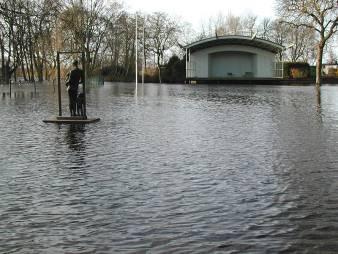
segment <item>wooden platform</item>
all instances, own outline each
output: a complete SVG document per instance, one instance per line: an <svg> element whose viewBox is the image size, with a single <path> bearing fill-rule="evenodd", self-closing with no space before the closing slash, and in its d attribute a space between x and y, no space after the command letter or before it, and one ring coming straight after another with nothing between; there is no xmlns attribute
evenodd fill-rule
<svg viewBox="0 0 338 254"><path fill-rule="evenodd" d="M44 123L49 123L66 124L85 124L92 123L100 121L100 118L88 118L80 116L66 117L60 116L58 116L52 119L43 120Z"/></svg>

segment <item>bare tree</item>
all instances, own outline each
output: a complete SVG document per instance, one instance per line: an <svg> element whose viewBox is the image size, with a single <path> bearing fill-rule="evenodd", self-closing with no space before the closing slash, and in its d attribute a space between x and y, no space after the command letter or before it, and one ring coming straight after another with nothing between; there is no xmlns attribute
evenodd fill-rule
<svg viewBox="0 0 338 254"><path fill-rule="evenodd" d="M314 34L313 30L305 27L291 27L291 29L289 33L288 34L287 38L289 46L290 46L288 50L289 52L289 60L293 62L300 61L309 61L311 51L310 49L312 46L314 42Z"/></svg>
<svg viewBox="0 0 338 254"><path fill-rule="evenodd" d="M336 54L335 49L334 44L333 46L331 42L327 47L328 48L327 51L327 63L332 64L337 64L338 57L337 56L337 52Z"/></svg>
<svg viewBox="0 0 338 254"><path fill-rule="evenodd" d="M253 15L249 14L251 15L245 16L247 17L242 18L242 27L245 32L251 36L253 36L257 31L257 16Z"/></svg>
<svg viewBox="0 0 338 254"><path fill-rule="evenodd" d="M214 27L215 36L217 37L220 36L224 36L226 34L227 30L226 24L226 20L225 16L221 13L218 13L217 17L215 18L213 23Z"/></svg>
<svg viewBox="0 0 338 254"><path fill-rule="evenodd" d="M259 27L259 36L264 39L268 40L272 38L271 37L273 29L273 21L269 18L264 18L260 24Z"/></svg>
<svg viewBox="0 0 338 254"><path fill-rule="evenodd" d="M287 46L288 45L288 41L287 39L290 32L290 26L289 26L284 23L283 23L278 19L272 22L270 31L267 35L268 38L265 38L277 43L281 45ZM282 61L285 57L285 53L284 51L280 51L278 56L280 61Z"/></svg>
<svg viewBox="0 0 338 254"><path fill-rule="evenodd" d="M171 19L166 13L160 12L156 12L148 17L148 21L149 27L148 26L149 35L149 39L151 47L150 50L154 53L156 60L156 64L158 69L159 77L159 82L162 83L161 76L161 66L163 63L164 56L166 51L172 47L177 43L179 28L174 20Z"/></svg>
<svg viewBox="0 0 338 254"><path fill-rule="evenodd" d="M64 34L65 42L64 46L70 50L85 51L88 62L86 68L90 73L97 65L99 52L104 39L105 34L107 30L107 22L104 3L103 0L84 0L72 2L71 4L62 14L61 18L63 26L62 26Z"/></svg>
<svg viewBox="0 0 338 254"><path fill-rule="evenodd" d="M29 80L34 81L36 74L39 80L43 80L43 69L45 69L50 42L51 35L59 7L59 1L45 0L34 0L30 1L17 0L13 1L5 1L0 4L0 17L3 22L1 28L1 39L2 61L2 66L4 69L8 80L13 72L16 80L17 69L20 69L21 73L25 80ZM6 54L6 60L3 59Z"/></svg>
<svg viewBox="0 0 338 254"><path fill-rule="evenodd" d="M15 0L11 1L6 0L6 1L1 2L0 7L0 12L3 23L2 26L3 31L2 32L2 42L3 52L2 67L3 73L6 83L8 83L12 75L15 71L17 67L17 58L16 52L17 42L18 42L16 38L19 33L20 32L16 29L17 25L17 16L21 13L19 10L21 6L20 2Z"/></svg>
<svg viewBox="0 0 338 254"><path fill-rule="evenodd" d="M56 51L85 51L88 59L87 70L94 72L105 65L112 66L118 80L129 80L134 71L135 51L135 16L127 12L119 0L112 0L108 2L104 0L1 0L0 5L0 66L3 72L1 76L5 77L8 81L12 75L22 75L25 80L33 81L47 79L55 72L56 62ZM175 20L164 13L155 13L149 16L146 27L145 40L146 55L156 56L152 63L149 59L147 63L156 65L159 70L159 76L161 77L160 68L167 59L167 55L177 51L177 35L180 31L180 27ZM142 18L139 22L142 28ZM140 46L143 41L139 40Z"/></svg>
<svg viewBox="0 0 338 254"><path fill-rule="evenodd" d="M237 35L242 31L242 27L241 18L238 16L233 15L230 11L226 17L226 28L227 34L233 35Z"/></svg>
<svg viewBox="0 0 338 254"><path fill-rule="evenodd" d="M306 27L311 29L317 33L318 39L316 47L317 48L316 65L316 85L319 87L321 84L321 80L322 62L324 49L326 44L331 37L337 32L338 20L338 7L337 0L278 0L278 11L280 14L283 21L288 24L292 26L299 27Z"/></svg>

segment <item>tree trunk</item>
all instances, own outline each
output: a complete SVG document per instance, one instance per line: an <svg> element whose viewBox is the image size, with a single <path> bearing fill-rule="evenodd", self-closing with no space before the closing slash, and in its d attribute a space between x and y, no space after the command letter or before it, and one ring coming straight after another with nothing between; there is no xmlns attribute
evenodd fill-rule
<svg viewBox="0 0 338 254"><path fill-rule="evenodd" d="M33 61L33 57L31 53L30 55L30 70L31 76L30 74L31 79L30 80L31 82L35 81L34 66Z"/></svg>
<svg viewBox="0 0 338 254"><path fill-rule="evenodd" d="M23 77L25 81L27 80L26 73L24 65L24 61L22 59L21 66L21 70Z"/></svg>
<svg viewBox="0 0 338 254"><path fill-rule="evenodd" d="M158 64L158 69L159 81L160 85L162 83L161 72L161 68Z"/></svg>
<svg viewBox="0 0 338 254"><path fill-rule="evenodd" d="M316 86L319 87L321 86L322 67L322 62L324 46L324 44L322 41L318 44L317 51L316 68Z"/></svg>
<svg viewBox="0 0 338 254"><path fill-rule="evenodd" d="M26 74L27 77L28 75L28 79L25 79L25 81L30 81L31 79L31 74L29 69L29 65L28 61L27 52L25 52L24 54L24 58L26 69L27 76Z"/></svg>
<svg viewBox="0 0 338 254"><path fill-rule="evenodd" d="M44 70L45 80L46 80L50 81L50 77L49 72L48 73L49 68L48 64L46 60L44 60L44 68L45 66ZM44 59L46 59L46 57L44 54Z"/></svg>
<svg viewBox="0 0 338 254"><path fill-rule="evenodd" d="M33 44L31 36L30 35L29 48L29 67L31 75L30 74L31 79L30 80L31 82L35 81L34 66L34 62L33 62L34 60L33 47L32 43Z"/></svg>
<svg viewBox="0 0 338 254"><path fill-rule="evenodd" d="M5 48L2 40L1 45L1 67L2 72L1 75L3 80L5 77Z"/></svg>
<svg viewBox="0 0 338 254"><path fill-rule="evenodd" d="M41 82L43 81L43 59L41 57L39 52L35 53L37 54L33 54L34 65L35 67L35 71L37 75L38 81Z"/></svg>
<svg viewBox="0 0 338 254"><path fill-rule="evenodd" d="M159 82L161 85L162 81L161 74L160 59L160 55L158 52L157 57L157 64L158 68Z"/></svg>
<svg viewBox="0 0 338 254"><path fill-rule="evenodd" d="M20 63L18 63L18 67L20 65L21 70L22 74L22 78L23 77L25 81L27 80L25 67L25 61L24 63L25 59L24 60L25 56L23 45L22 38L18 44L19 44L20 59Z"/></svg>

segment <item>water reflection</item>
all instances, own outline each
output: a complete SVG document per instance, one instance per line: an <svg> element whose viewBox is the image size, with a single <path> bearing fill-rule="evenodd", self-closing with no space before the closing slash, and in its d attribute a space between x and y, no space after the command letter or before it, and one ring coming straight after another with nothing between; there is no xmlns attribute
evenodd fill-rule
<svg viewBox="0 0 338 254"><path fill-rule="evenodd" d="M232 253L325 252L334 252L338 247L336 240L338 208L337 188L338 172L337 149L338 135L338 87L324 87L317 94L314 87L167 85L147 84L140 86L135 97L135 83L108 83L104 86L88 89L88 114L101 117L103 121L92 125L50 125L41 123L43 119L56 113L58 108L53 86L38 86L36 99L31 97L32 89L20 90L16 98L8 98L6 88L0 90L3 94L0 127L2 131L0 138L0 194L2 198L0 205L0 229L3 234L0 252L6 253L13 252L76 253L85 251L103 253L151 252L156 253L227 252ZM62 91L62 99L67 98L66 92ZM62 108L67 111L67 102Z"/></svg>
<svg viewBox="0 0 338 254"><path fill-rule="evenodd" d="M8 99L12 98L18 100L23 100L28 98L31 99L35 98L39 98L40 95L39 92L35 91L31 92L27 91L16 91L14 92L3 92L2 95L2 99L4 99L8 98Z"/></svg>
<svg viewBox="0 0 338 254"><path fill-rule="evenodd" d="M67 126L67 130L65 138L66 143L67 143L70 150L77 151L85 151L85 140L84 142L85 134L85 125L79 124L69 124L71 125Z"/></svg>
<svg viewBox="0 0 338 254"><path fill-rule="evenodd" d="M317 109L320 114L321 111L321 88L316 86L316 99Z"/></svg>
<svg viewBox="0 0 338 254"><path fill-rule="evenodd" d="M72 124L64 127L66 127L65 139L64 140L68 147L68 151L67 153L69 165L71 169L80 169L85 167L86 165L87 152L86 151L86 129L85 125L77 124Z"/></svg>

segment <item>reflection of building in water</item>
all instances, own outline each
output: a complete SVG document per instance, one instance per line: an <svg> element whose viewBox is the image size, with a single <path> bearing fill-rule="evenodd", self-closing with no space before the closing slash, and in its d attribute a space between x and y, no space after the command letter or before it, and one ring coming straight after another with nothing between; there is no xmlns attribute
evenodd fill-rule
<svg viewBox="0 0 338 254"><path fill-rule="evenodd" d="M278 52L279 53L283 50L283 46L270 41L265 40L254 37L242 36L224 36L218 37L210 38L195 42L185 46L187 58L186 63L186 78L191 80L196 79L246 79L265 78L282 77L282 67L281 63L276 61Z"/></svg>

